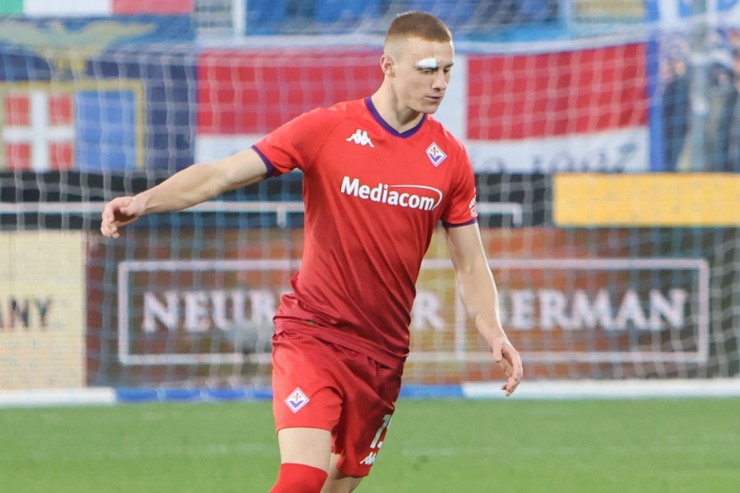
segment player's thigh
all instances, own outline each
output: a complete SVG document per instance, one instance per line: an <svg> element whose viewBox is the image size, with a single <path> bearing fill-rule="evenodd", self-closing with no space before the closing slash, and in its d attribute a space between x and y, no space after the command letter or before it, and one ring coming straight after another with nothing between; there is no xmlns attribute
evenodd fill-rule
<svg viewBox="0 0 740 493"><path fill-rule="evenodd" d="M275 418L276 432L283 429L306 428L330 431L335 428L340 418L342 407L341 391L337 387L334 367L339 364L335 356L326 347L325 343L304 335L283 333L273 340L273 372L272 376L273 398L273 413Z"/></svg>
<svg viewBox="0 0 740 493"><path fill-rule="evenodd" d="M329 431L315 428L283 428L278 433L278 441L280 453L281 463L285 463L302 464L321 469L326 471L330 470L330 459L332 443L331 434Z"/></svg>
<svg viewBox="0 0 740 493"><path fill-rule="evenodd" d="M357 488L363 478L361 477L354 477L345 475L337 469L336 465L340 457L338 454L331 454L328 477L324 487L321 493L347 493L351 492Z"/></svg>

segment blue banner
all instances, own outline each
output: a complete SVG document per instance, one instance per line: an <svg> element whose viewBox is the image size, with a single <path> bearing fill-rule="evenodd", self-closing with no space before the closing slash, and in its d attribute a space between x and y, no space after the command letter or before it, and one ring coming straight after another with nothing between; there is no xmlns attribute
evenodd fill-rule
<svg viewBox="0 0 740 493"><path fill-rule="evenodd" d="M46 59L36 54L13 48L0 48L0 169L21 170L75 169L100 172L140 170L173 172L192 164L194 157L194 130L196 115L196 55L184 49L168 48L106 51L86 60L55 58Z"/></svg>

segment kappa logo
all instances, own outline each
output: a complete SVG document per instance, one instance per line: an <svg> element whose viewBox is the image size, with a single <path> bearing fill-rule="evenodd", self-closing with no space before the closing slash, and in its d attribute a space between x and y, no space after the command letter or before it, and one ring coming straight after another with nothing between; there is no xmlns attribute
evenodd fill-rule
<svg viewBox="0 0 740 493"><path fill-rule="evenodd" d="M441 148L435 143L433 143L427 148L426 153L430 160L433 165L437 167L447 158L447 154L441 150Z"/></svg>
<svg viewBox="0 0 740 493"><path fill-rule="evenodd" d="M355 133L345 140L348 142L352 142L359 145L364 146L368 145L374 149L374 145L368 135L367 131L362 130L358 128Z"/></svg>
<svg viewBox="0 0 740 493"><path fill-rule="evenodd" d="M310 400L298 386L284 401L286 405L290 408L293 413L296 413L310 402Z"/></svg>
<svg viewBox="0 0 740 493"><path fill-rule="evenodd" d="M360 461L360 464L363 465L372 466L376 460L377 456L377 452L370 452L364 459Z"/></svg>

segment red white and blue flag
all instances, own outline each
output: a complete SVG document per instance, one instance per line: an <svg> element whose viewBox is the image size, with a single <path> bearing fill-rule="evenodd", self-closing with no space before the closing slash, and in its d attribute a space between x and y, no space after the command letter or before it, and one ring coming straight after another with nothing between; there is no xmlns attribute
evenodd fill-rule
<svg viewBox="0 0 740 493"><path fill-rule="evenodd" d="M133 81L124 84L99 82L96 89L84 89L72 84L38 81L0 84L0 170L23 171L41 171L70 169L91 170L134 170L143 166L142 132L138 124L142 116L143 106L141 85Z"/></svg>
<svg viewBox="0 0 740 493"><path fill-rule="evenodd" d="M636 43L596 48L504 55L458 55L445 100L436 115L454 134L466 142L473 163L477 171L547 172L558 170L638 171L649 169L648 105L645 44ZM318 106L328 106L339 101L367 96L377 88L382 76L377 63L381 52L370 50L322 50L312 51L245 51L209 50L200 54L198 66L198 119L196 143L197 161L209 161L242 150L287 120ZM441 159L435 151L429 159Z"/></svg>

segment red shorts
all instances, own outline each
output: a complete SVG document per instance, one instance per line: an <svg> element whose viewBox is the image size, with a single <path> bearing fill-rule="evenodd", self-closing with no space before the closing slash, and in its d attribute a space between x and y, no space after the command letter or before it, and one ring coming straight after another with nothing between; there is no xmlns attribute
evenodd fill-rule
<svg viewBox="0 0 740 493"><path fill-rule="evenodd" d="M325 429L333 434L333 452L341 456L336 466L343 474L351 476L367 476L382 445L400 391L401 372L381 365L372 359L351 349L329 343L305 334L283 332L273 337L273 408L277 432L283 428L302 427Z"/></svg>

